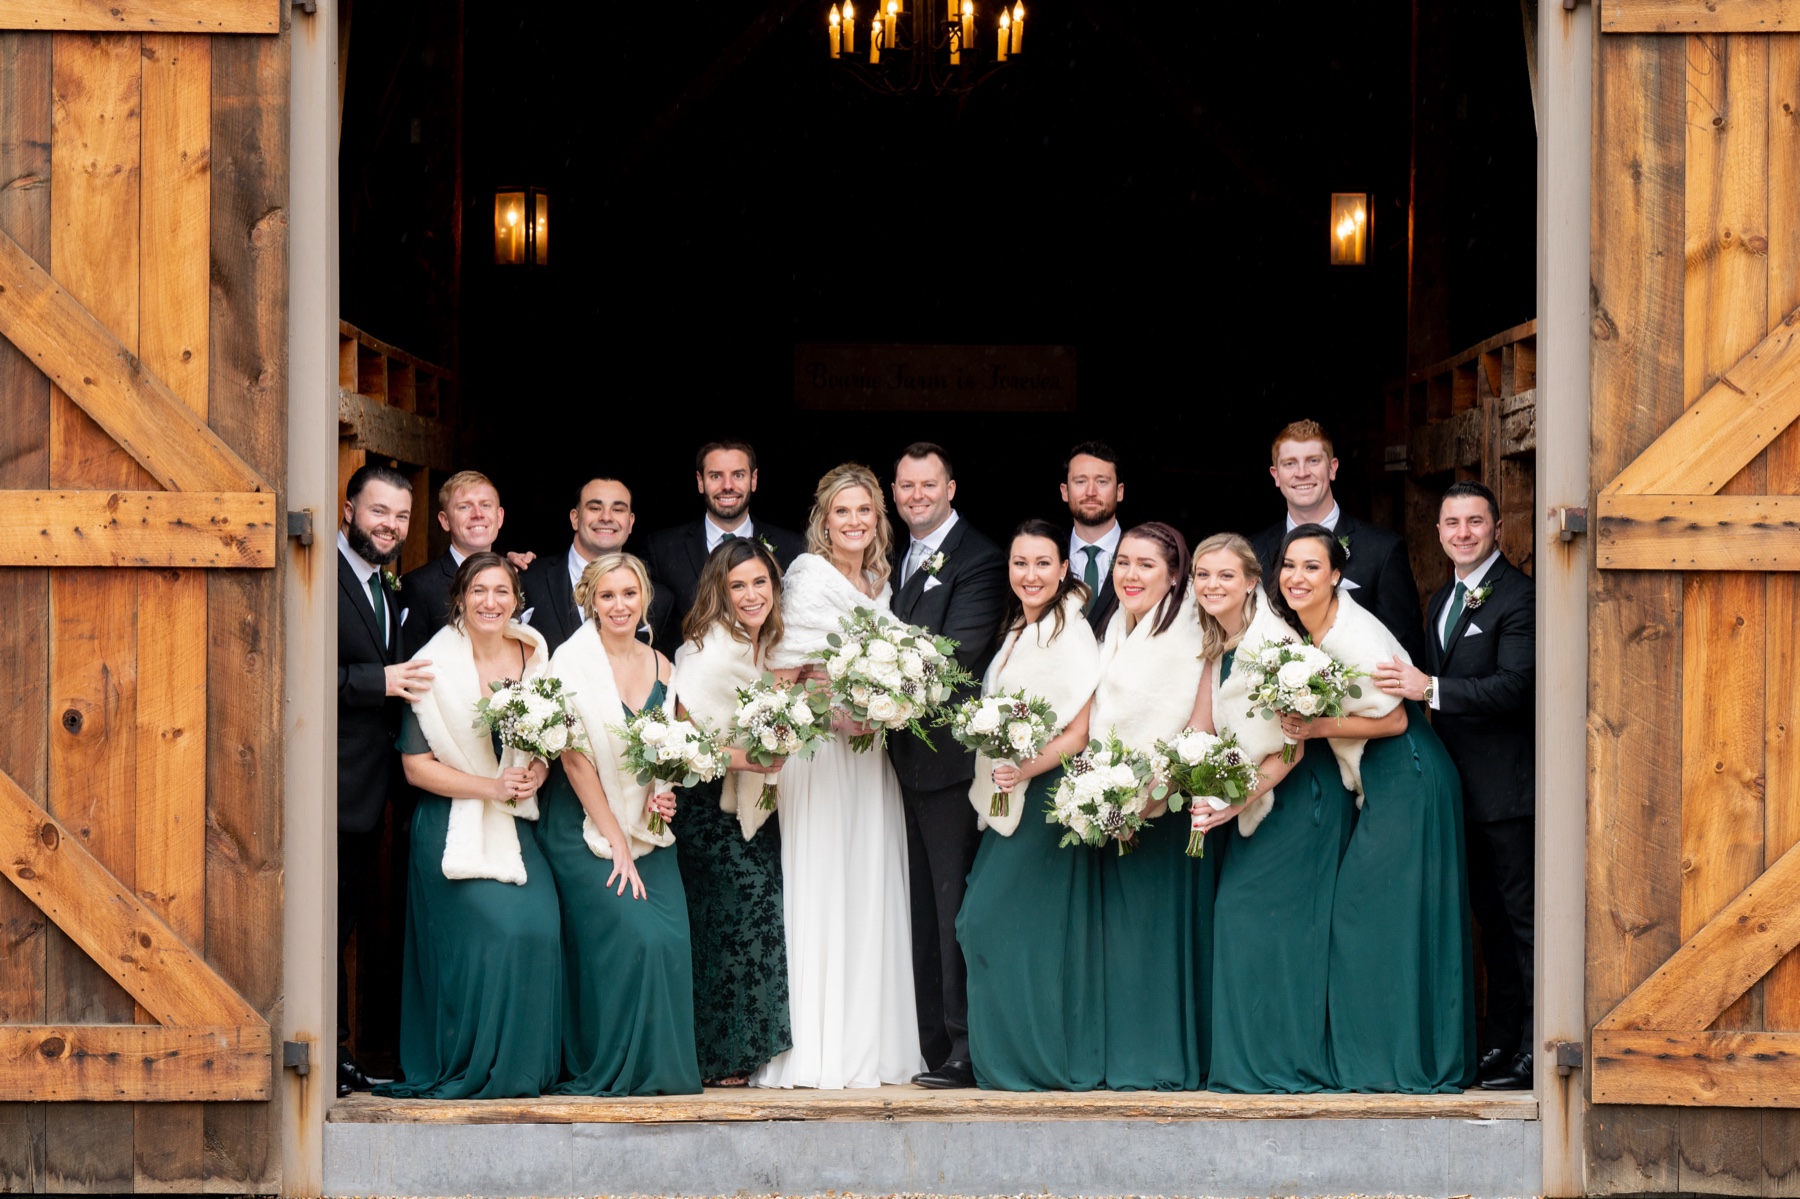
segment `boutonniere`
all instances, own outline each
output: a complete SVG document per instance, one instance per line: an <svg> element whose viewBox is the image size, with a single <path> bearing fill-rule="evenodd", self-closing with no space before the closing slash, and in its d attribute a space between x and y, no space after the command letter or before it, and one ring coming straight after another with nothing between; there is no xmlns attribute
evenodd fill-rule
<svg viewBox="0 0 1800 1199"><path fill-rule="evenodd" d="M1481 607L1492 594L1494 587L1493 583L1489 582L1472 589L1465 598L1464 611L1472 611Z"/></svg>
<svg viewBox="0 0 1800 1199"><path fill-rule="evenodd" d="M773 557L776 556L777 551L775 546L766 536L758 535L755 540Z"/></svg>
<svg viewBox="0 0 1800 1199"><path fill-rule="evenodd" d="M944 552L940 551L927 560L923 565L922 570L928 576L935 579L946 563L946 556Z"/></svg>
<svg viewBox="0 0 1800 1199"><path fill-rule="evenodd" d="M396 572L389 570L382 570L381 575L383 584L391 593L399 594L402 585L400 577Z"/></svg>
<svg viewBox="0 0 1800 1199"><path fill-rule="evenodd" d="M1351 549L1349 535L1341 535L1336 539L1345 552L1346 560L1350 557Z"/></svg>

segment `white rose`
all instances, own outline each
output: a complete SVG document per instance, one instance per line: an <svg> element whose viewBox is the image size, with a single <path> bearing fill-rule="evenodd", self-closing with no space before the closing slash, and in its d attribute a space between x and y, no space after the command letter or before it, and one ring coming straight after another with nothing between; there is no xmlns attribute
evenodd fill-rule
<svg viewBox="0 0 1800 1199"><path fill-rule="evenodd" d="M1026 721L1016 721L1008 726L1008 741L1013 748L1018 751L1024 751L1030 746L1033 740L1033 730L1031 724Z"/></svg>
<svg viewBox="0 0 1800 1199"><path fill-rule="evenodd" d="M880 694L871 698L867 706L869 719L876 723L885 723L896 718L900 711L899 706L891 695Z"/></svg>
<svg viewBox="0 0 1800 1199"><path fill-rule="evenodd" d="M984 703L978 710L971 721L969 727L971 732L984 736L993 733L998 730L1001 722L1000 712L997 708Z"/></svg>
<svg viewBox="0 0 1800 1199"><path fill-rule="evenodd" d="M1129 765L1121 764L1111 768L1109 774L1111 781L1109 789L1114 790L1123 790L1135 788L1138 784L1136 774Z"/></svg>
<svg viewBox="0 0 1800 1199"><path fill-rule="evenodd" d="M887 641L877 639L869 642L866 651L868 657L872 662L881 663L891 663L897 660L899 652L894 645Z"/></svg>
<svg viewBox="0 0 1800 1199"><path fill-rule="evenodd" d="M1310 692L1305 692L1295 697L1292 702L1293 710L1301 715L1308 716L1314 715L1319 711L1321 704L1319 697Z"/></svg>
<svg viewBox="0 0 1800 1199"><path fill-rule="evenodd" d="M827 674L834 681L841 680L850 670L853 660L853 655L846 654L833 657L827 662Z"/></svg>
<svg viewBox="0 0 1800 1199"><path fill-rule="evenodd" d="M1270 643L1261 650L1258 656L1262 666L1268 669L1272 669L1279 665L1282 657L1283 647L1277 643Z"/></svg>
<svg viewBox="0 0 1800 1199"><path fill-rule="evenodd" d="M641 726L639 736L642 743L648 746L656 746L666 739L670 731L669 726L659 721L652 720L646 722Z"/></svg>
<svg viewBox="0 0 1800 1199"><path fill-rule="evenodd" d="M547 727L541 739L542 747L551 754L560 753L567 745L567 727L559 722Z"/></svg>
<svg viewBox="0 0 1800 1199"><path fill-rule="evenodd" d="M1303 661L1305 661L1314 673L1321 671L1333 664L1332 656L1315 645L1303 645L1298 647L1298 651Z"/></svg>
<svg viewBox="0 0 1800 1199"><path fill-rule="evenodd" d="M813 720L813 713L811 708L804 698L797 698L793 702L789 711L789 718L793 724L803 727L811 724Z"/></svg>
<svg viewBox="0 0 1800 1199"><path fill-rule="evenodd" d="M899 664L901 672L908 678L917 680L924 676L924 660L916 650L908 649L902 651L899 655Z"/></svg>
<svg viewBox="0 0 1800 1199"><path fill-rule="evenodd" d="M762 733L759 739L761 746L768 751L773 752L777 749L778 743L778 739L775 733L771 730Z"/></svg>
<svg viewBox="0 0 1800 1199"><path fill-rule="evenodd" d="M555 715L557 708L555 703L541 696L527 693L523 701L525 710L532 723L542 725L547 722Z"/></svg>
<svg viewBox="0 0 1800 1199"><path fill-rule="evenodd" d="M858 684L850 687L850 694L852 702L859 707L866 707L870 701L872 692L868 686Z"/></svg>
<svg viewBox="0 0 1800 1199"><path fill-rule="evenodd" d="M1283 688L1290 690L1301 690L1306 688L1315 671L1311 665L1304 661L1292 661L1282 665L1277 673L1277 680Z"/></svg>

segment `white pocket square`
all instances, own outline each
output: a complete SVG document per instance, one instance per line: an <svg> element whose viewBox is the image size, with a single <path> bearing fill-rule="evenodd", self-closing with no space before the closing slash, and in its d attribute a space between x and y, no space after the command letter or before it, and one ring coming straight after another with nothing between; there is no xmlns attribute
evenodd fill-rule
<svg viewBox="0 0 1800 1199"><path fill-rule="evenodd" d="M1467 627L1464 636L1467 637L1477 635L1482 633L1480 627L1471 622Z"/></svg>
<svg viewBox="0 0 1800 1199"><path fill-rule="evenodd" d="M1347 578L1341 578L1341 585L1347 590L1354 590L1359 589L1359 584Z"/></svg>
<svg viewBox="0 0 1800 1199"><path fill-rule="evenodd" d="M400 615L400 622L401 626L404 626L410 613L410 608L403 608L403 609Z"/></svg>
<svg viewBox="0 0 1800 1199"><path fill-rule="evenodd" d="M935 576L929 576L926 581L923 587L923 591L929 592L931 590L942 585L941 580Z"/></svg>
<svg viewBox="0 0 1800 1199"><path fill-rule="evenodd" d="M518 619L521 624L530 625L532 618L535 611L535 607L528 607L523 612Z"/></svg>

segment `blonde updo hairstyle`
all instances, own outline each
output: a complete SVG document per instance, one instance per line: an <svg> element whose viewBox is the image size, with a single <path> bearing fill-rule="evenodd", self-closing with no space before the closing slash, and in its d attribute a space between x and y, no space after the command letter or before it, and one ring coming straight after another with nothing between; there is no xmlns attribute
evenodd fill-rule
<svg viewBox="0 0 1800 1199"><path fill-rule="evenodd" d="M623 569L631 572L639 585L642 605L640 619L647 618L654 593L647 568L641 559L631 553L613 552L602 555L587 565L574 589L574 598L585 620L597 621L594 599L600 580L614 571Z"/></svg>
<svg viewBox="0 0 1800 1199"><path fill-rule="evenodd" d="M875 515L875 532L864 554L863 571L872 577L877 591L886 582L891 572L890 556L893 540L882 488L873 470L858 463L846 463L834 468L822 477L815 491L815 500L809 516L806 534L808 551L829 561L835 561L827 525L827 516L837 497L848 488L861 487L870 495Z"/></svg>
<svg viewBox="0 0 1800 1199"><path fill-rule="evenodd" d="M1196 564L1202 556L1220 550L1228 550L1237 556L1244 574L1253 584L1245 597L1242 614L1244 629L1234 636L1228 636L1220 622L1196 602L1196 607L1202 631L1202 657L1207 660L1217 659L1224 653L1237 647L1255 614L1262 573L1261 564L1248 540L1236 533L1224 532L1209 536L1195 547L1191 560Z"/></svg>

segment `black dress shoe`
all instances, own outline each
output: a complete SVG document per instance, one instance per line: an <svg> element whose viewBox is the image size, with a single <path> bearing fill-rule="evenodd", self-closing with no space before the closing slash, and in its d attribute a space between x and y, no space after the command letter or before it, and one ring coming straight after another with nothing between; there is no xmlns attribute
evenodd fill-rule
<svg viewBox="0 0 1800 1199"><path fill-rule="evenodd" d="M341 1099L349 1097L353 1092L350 1084L340 1081L337 1084L337 1097Z"/></svg>
<svg viewBox="0 0 1800 1199"><path fill-rule="evenodd" d="M912 1084L929 1089L951 1089L972 1088L977 1084L970 1062L951 1059L935 1070L925 1072L913 1077Z"/></svg>
<svg viewBox="0 0 1800 1199"><path fill-rule="evenodd" d="M345 1056L339 1060L337 1075L340 1097L350 1091L371 1091L375 1085L375 1081L365 1074L352 1058Z"/></svg>
<svg viewBox="0 0 1800 1199"><path fill-rule="evenodd" d="M1510 1064L1506 1052L1499 1048L1491 1048L1481 1053L1478 1063L1477 1080L1484 1081L1504 1071Z"/></svg>
<svg viewBox="0 0 1800 1199"><path fill-rule="evenodd" d="M1482 1078L1479 1084L1482 1089L1493 1090L1529 1090L1533 1084L1533 1054L1527 1051L1520 1051L1505 1062L1505 1068L1489 1077Z"/></svg>

